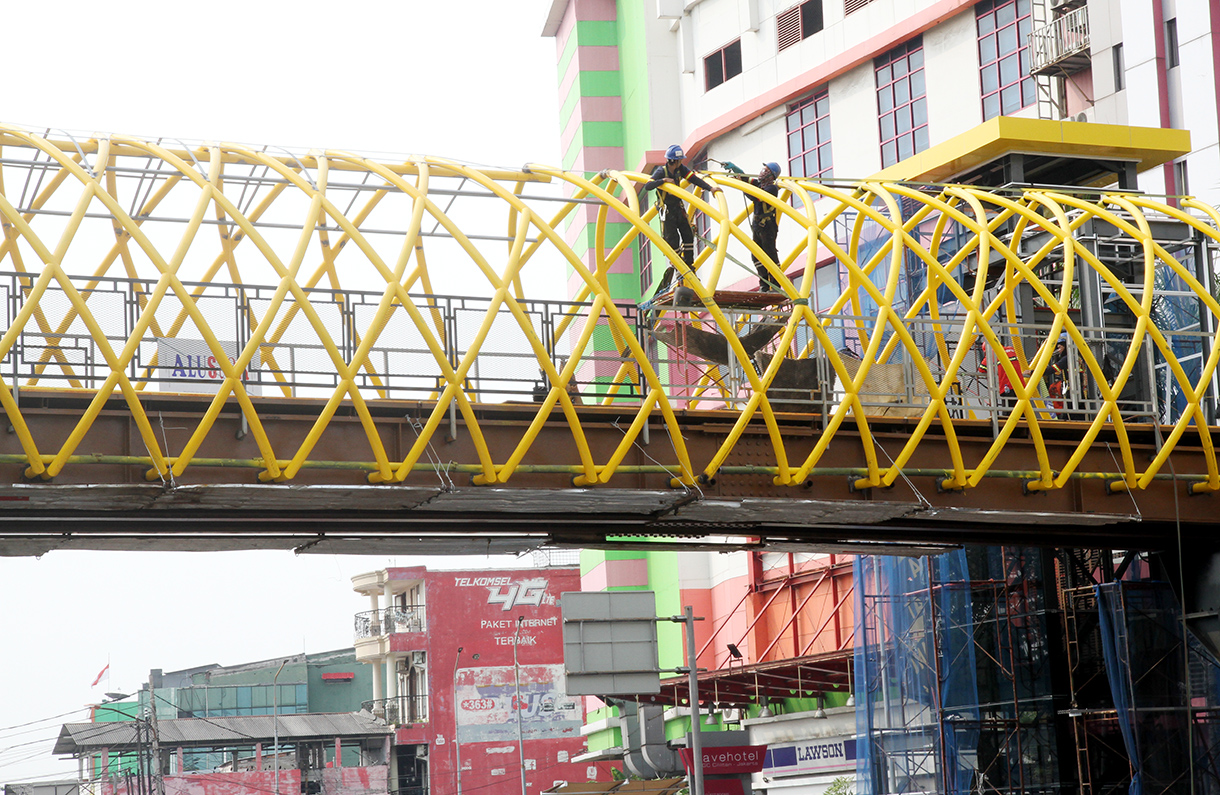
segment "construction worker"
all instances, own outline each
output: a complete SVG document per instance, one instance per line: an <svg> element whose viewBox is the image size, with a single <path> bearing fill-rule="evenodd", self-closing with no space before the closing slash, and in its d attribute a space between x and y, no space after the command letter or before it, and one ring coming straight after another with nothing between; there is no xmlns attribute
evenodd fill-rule
<svg viewBox="0 0 1220 795"><path fill-rule="evenodd" d="M776 207L763 199L751 196L753 204L752 213L753 242L770 258L770 261L778 266L779 262L777 246L778 222ZM780 166L774 162L764 163L757 177L747 177L737 165L727 161L722 164L739 179L757 187L774 197L778 198L778 188L774 181L780 174ZM752 260L759 278L759 291L782 292L778 281L765 266L756 255L752 253Z"/></svg>
<svg viewBox="0 0 1220 795"><path fill-rule="evenodd" d="M662 222L662 236L666 243L679 254L686 265L692 268L694 263L694 234L681 199L677 196L660 189L664 184L677 185L683 179L688 179L690 183L714 194L720 193L721 189L708 183L697 175L682 162L685 156L680 145L670 145L665 152L666 163L654 169L651 180L644 185L645 190L657 190L657 199ZM655 293L662 293L669 285L676 270L670 263Z"/></svg>
<svg viewBox="0 0 1220 795"><path fill-rule="evenodd" d="M1005 369L997 364L996 369L997 385L1000 405L1007 408L1012 408L1016 403L1016 393ZM1005 346L1002 355L1010 361L1022 385L1025 384L1030 374L1028 370L1022 371L1017 353L1012 346ZM981 374L986 374L988 370L990 354L986 353L977 370Z"/></svg>

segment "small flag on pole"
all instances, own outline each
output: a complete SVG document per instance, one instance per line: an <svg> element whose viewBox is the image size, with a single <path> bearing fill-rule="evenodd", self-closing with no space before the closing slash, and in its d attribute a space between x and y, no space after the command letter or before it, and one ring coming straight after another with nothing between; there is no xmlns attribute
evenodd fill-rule
<svg viewBox="0 0 1220 795"><path fill-rule="evenodd" d="M91 687L97 686L98 684L106 674L111 664L107 663L105 667L98 673L95 679L92 683Z"/></svg>

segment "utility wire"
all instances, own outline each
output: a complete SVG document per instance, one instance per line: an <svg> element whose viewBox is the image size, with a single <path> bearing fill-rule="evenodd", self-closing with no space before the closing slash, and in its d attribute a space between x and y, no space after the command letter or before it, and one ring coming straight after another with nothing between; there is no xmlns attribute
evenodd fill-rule
<svg viewBox="0 0 1220 795"><path fill-rule="evenodd" d="M59 719L91 708L89 707L82 707L73 710L49 717L10 726L0 728L0 734L10 731L14 729L21 728Z"/></svg>

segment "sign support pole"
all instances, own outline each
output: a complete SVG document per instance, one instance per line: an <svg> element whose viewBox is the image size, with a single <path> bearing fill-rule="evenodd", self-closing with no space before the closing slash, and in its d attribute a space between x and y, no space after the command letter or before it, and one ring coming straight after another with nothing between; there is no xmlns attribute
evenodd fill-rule
<svg viewBox="0 0 1220 795"><path fill-rule="evenodd" d="M701 712L699 707L697 661L693 607L687 604L683 621L686 635L688 680L691 715L691 740L693 759L693 778L690 795L704 795L703 760L701 734Z"/></svg>

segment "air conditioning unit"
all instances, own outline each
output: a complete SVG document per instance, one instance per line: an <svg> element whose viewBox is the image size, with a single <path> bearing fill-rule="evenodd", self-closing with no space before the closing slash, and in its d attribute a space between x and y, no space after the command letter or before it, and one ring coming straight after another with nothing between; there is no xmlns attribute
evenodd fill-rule
<svg viewBox="0 0 1220 795"><path fill-rule="evenodd" d="M411 665L417 669L424 669L426 666L426 652L422 651L412 652Z"/></svg>
<svg viewBox="0 0 1220 795"><path fill-rule="evenodd" d="M1095 119L1095 113L1094 108L1091 107L1070 116L1068 120L1081 123L1088 122L1093 122Z"/></svg>
<svg viewBox="0 0 1220 795"><path fill-rule="evenodd" d="M418 758L427 758L428 747L425 745L416 745L415 748L415 756Z"/></svg>

